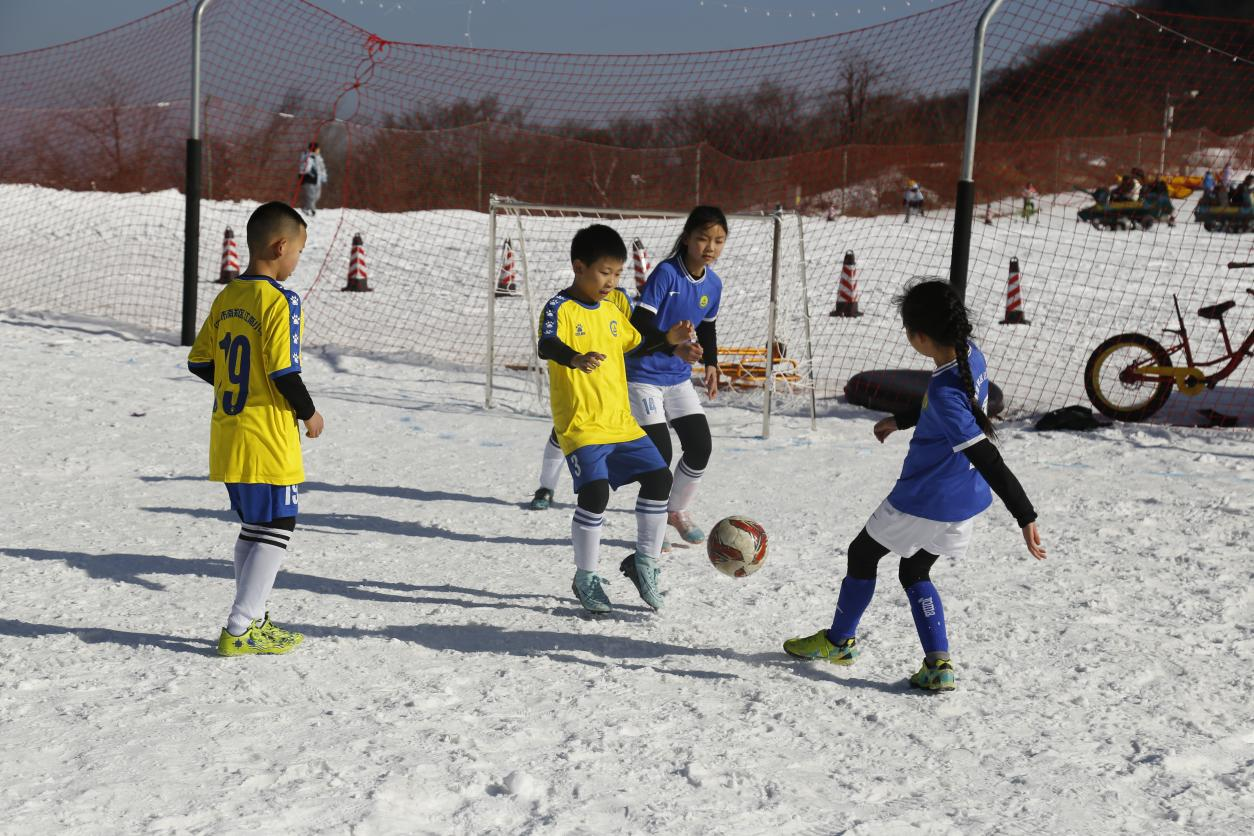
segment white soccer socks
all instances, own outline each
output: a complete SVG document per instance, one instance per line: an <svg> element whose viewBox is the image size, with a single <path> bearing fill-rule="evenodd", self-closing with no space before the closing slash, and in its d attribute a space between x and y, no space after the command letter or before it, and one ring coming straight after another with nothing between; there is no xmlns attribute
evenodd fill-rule
<svg viewBox="0 0 1254 836"><path fill-rule="evenodd" d="M655 558L659 557L667 523L667 500L654 500L640 497L636 502L635 514L637 526L637 552L648 557Z"/></svg>
<svg viewBox="0 0 1254 836"><path fill-rule="evenodd" d="M551 436L545 446L540 473L540 487L550 491L555 491L562 467L565 463L565 459L561 449Z"/></svg>
<svg viewBox="0 0 1254 836"><path fill-rule="evenodd" d="M599 549L604 517L603 513L593 513L577 506L572 519L571 534L577 568L584 571L595 572L599 561Z"/></svg>
<svg viewBox="0 0 1254 836"><path fill-rule="evenodd" d="M703 470L696 470L688 466L681 457L675 469L668 507L668 511L677 512L685 511L690 507L704 472Z"/></svg>
<svg viewBox="0 0 1254 836"><path fill-rule="evenodd" d="M243 634L254 620L264 617L267 601L286 551L292 533L285 530L244 523L236 548L236 594L226 627L229 633L236 636ZM240 543L246 543L250 548L240 565Z"/></svg>

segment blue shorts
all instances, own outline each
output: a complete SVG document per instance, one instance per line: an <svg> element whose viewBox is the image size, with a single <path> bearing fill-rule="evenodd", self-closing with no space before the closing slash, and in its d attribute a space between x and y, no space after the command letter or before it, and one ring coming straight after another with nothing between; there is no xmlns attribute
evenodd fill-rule
<svg viewBox="0 0 1254 836"><path fill-rule="evenodd" d="M285 486L257 483L227 483L226 487L230 498L232 508L244 523L253 524L264 524L281 517L295 517L298 512L298 485L289 485Z"/></svg>
<svg viewBox="0 0 1254 836"><path fill-rule="evenodd" d="M643 474L668 467L648 435L632 441L609 444L596 444L580 447L566 457L576 493L586 484L599 480L608 480L612 489L616 489L635 480Z"/></svg>

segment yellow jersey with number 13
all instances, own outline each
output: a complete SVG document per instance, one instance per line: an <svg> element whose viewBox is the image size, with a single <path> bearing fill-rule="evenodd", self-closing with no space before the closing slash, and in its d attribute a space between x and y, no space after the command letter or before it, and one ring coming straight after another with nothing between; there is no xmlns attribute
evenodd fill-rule
<svg viewBox="0 0 1254 836"><path fill-rule="evenodd" d="M214 375L214 397L210 438L210 480L230 483L297 484L304 480L298 424L294 409L274 385L274 378L300 371L300 346L303 333L303 316L298 295L265 276L239 276L218 294L188 356L188 368L205 368L212 364Z"/></svg>

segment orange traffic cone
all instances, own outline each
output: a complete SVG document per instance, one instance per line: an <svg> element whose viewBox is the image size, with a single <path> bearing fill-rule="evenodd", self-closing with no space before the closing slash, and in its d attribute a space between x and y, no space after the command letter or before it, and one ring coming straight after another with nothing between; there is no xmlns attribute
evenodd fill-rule
<svg viewBox="0 0 1254 836"><path fill-rule="evenodd" d="M636 296L637 300L642 295L644 286L648 278L650 271L649 257L641 239L635 238L632 243L632 252L633 271L636 289Z"/></svg>
<svg viewBox="0 0 1254 836"><path fill-rule="evenodd" d="M1020 267L1017 257L1010 260L1005 317L1000 324L1031 324L1026 320L1023 308L1023 301L1020 288Z"/></svg>
<svg viewBox="0 0 1254 836"><path fill-rule="evenodd" d="M217 283L222 284L227 284L239 275L239 263L236 244L232 228L227 228L225 232L220 270L220 274Z"/></svg>
<svg viewBox="0 0 1254 836"><path fill-rule="evenodd" d="M517 277L514 252L511 240L507 238L503 244L501 265L495 293L498 297L518 295Z"/></svg>
<svg viewBox="0 0 1254 836"><path fill-rule="evenodd" d="M834 317L859 317L858 302L859 296L856 279L856 262L854 252L851 250L846 252L843 262L837 300L834 308L828 315Z"/></svg>
<svg viewBox="0 0 1254 836"><path fill-rule="evenodd" d="M369 292L373 290L368 285L368 278L364 248L363 237L360 232L353 236L349 267L346 286L342 288L343 291L358 292Z"/></svg>

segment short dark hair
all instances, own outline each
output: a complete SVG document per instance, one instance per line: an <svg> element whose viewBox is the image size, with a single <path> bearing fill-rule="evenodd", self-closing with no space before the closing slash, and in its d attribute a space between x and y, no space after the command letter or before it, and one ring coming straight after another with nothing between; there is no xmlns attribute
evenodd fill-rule
<svg viewBox="0 0 1254 836"><path fill-rule="evenodd" d="M602 258L613 258L625 263L627 259L627 249L622 237L612 228L603 224L593 224L578 231L572 240L570 253L572 264L576 259L588 266Z"/></svg>
<svg viewBox="0 0 1254 836"><path fill-rule="evenodd" d="M253 212L247 223L247 241L250 252L257 253L278 237L294 235L296 231L307 226L301 214L285 203L278 201L271 201L260 206Z"/></svg>

